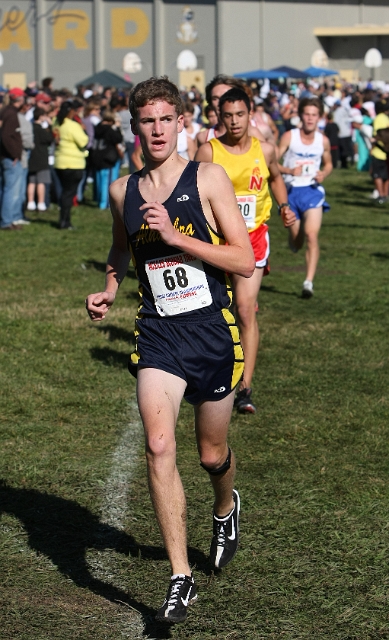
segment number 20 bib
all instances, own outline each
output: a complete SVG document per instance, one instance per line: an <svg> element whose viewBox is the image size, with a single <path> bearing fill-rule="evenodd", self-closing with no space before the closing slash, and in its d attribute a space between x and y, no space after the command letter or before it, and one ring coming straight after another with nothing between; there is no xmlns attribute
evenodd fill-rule
<svg viewBox="0 0 389 640"><path fill-rule="evenodd" d="M238 205L246 224L247 228L251 229L255 227L256 207L256 195L250 195L242 196L236 195Z"/></svg>
<svg viewBox="0 0 389 640"><path fill-rule="evenodd" d="M186 253L181 253L176 255L146 261L145 267L154 299L157 312L161 316L170 316L202 308L212 304L212 298L202 261Z"/></svg>

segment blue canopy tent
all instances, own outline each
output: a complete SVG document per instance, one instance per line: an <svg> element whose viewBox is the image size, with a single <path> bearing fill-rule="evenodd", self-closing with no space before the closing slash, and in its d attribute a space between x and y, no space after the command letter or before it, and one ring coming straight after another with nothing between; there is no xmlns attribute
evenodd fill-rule
<svg viewBox="0 0 389 640"><path fill-rule="evenodd" d="M330 69L321 68L313 66L311 66L303 70L311 77L317 77L330 76L339 75L339 72L334 70Z"/></svg>
<svg viewBox="0 0 389 640"><path fill-rule="evenodd" d="M281 66L271 69L270 71L275 73L277 77L282 78L302 79L306 79L310 76L306 72L298 69L287 66Z"/></svg>
<svg viewBox="0 0 389 640"><path fill-rule="evenodd" d="M234 77L250 80L267 79L277 79L281 76L273 71L269 71L262 69L259 69L251 71L234 74Z"/></svg>

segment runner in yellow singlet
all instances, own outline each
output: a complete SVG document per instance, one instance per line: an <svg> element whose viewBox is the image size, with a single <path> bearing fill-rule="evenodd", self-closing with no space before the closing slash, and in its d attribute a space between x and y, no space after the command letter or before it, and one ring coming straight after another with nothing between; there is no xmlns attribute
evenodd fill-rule
<svg viewBox="0 0 389 640"><path fill-rule="evenodd" d="M270 217L272 204L269 188L270 184L286 228L295 222L295 214L289 209L286 188L278 168L274 146L269 143L263 143L249 135L250 101L245 92L234 88L225 93L221 98L219 103L220 117L226 130L225 134L202 145L197 152L195 160L216 163L222 165L233 184L239 207L245 220L256 260L256 268L254 273L248 280L232 274L232 280L237 317L245 359L244 375L239 387L235 402L238 411L244 413L255 413L256 408L251 398L251 386L259 344L259 331L256 317L257 299L263 276L269 272L268 260L270 249L267 221Z"/></svg>
<svg viewBox="0 0 389 640"><path fill-rule="evenodd" d="M218 117L218 121L216 125L209 129L200 131L196 136L196 140L199 147L214 138L219 138L226 133L226 127L220 117L219 102L222 96L232 88L242 89L251 100L252 94L251 88L246 85L243 80L222 74L219 74L213 78L206 87L206 102L213 107ZM257 126L253 126L249 120L249 135L259 139L264 142L265 138Z"/></svg>
<svg viewBox="0 0 389 640"><path fill-rule="evenodd" d="M260 142L255 138L250 138L250 147L246 153L239 155L239 163L235 154L231 153L222 142L222 139L215 139L209 141L212 148L212 161L223 166L233 184L238 204L249 232L252 244L256 244L255 238L257 237L259 228L263 228L264 223L270 218L272 203L268 182L270 174Z"/></svg>

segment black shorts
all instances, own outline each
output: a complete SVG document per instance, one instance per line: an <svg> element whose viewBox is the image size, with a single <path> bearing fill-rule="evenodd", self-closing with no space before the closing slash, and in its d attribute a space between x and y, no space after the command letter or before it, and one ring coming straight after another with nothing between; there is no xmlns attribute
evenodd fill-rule
<svg viewBox="0 0 389 640"><path fill-rule="evenodd" d="M137 319L135 331L136 347L130 358L128 369L136 378L138 366L147 367L163 370L185 380L187 384L184 397L191 404L196 405L204 401L219 400L229 395L239 382L243 374L244 362L243 352L239 338L239 332L233 314L226 309L205 317L180 320L147 318Z"/></svg>
<svg viewBox="0 0 389 640"><path fill-rule="evenodd" d="M382 179L385 183L389 178L388 169L388 165L386 160L376 158L372 155L372 175L373 179Z"/></svg>

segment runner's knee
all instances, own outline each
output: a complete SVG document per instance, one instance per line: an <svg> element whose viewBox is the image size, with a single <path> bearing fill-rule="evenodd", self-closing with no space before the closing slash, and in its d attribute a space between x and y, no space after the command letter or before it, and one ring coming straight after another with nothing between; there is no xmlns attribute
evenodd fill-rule
<svg viewBox="0 0 389 640"><path fill-rule="evenodd" d="M318 233L315 229L315 231L313 231L310 230L305 232L307 244L311 245L315 245L318 244Z"/></svg>
<svg viewBox="0 0 389 640"><path fill-rule="evenodd" d="M146 437L146 456L148 461L157 460L166 456L176 455L176 444L174 436L170 436L167 431L161 430L155 435Z"/></svg>
<svg viewBox="0 0 389 640"><path fill-rule="evenodd" d="M257 300L248 299L241 302L236 302L236 312L238 316L239 320L241 326L245 327L249 327L254 323L256 323L256 304Z"/></svg>
<svg viewBox="0 0 389 640"><path fill-rule="evenodd" d="M226 472L230 468L231 464L231 450L232 449L228 448L228 453L226 457L224 450L222 456L218 455L218 451L210 451L201 455L200 464L206 472L207 471L210 475L220 475Z"/></svg>

